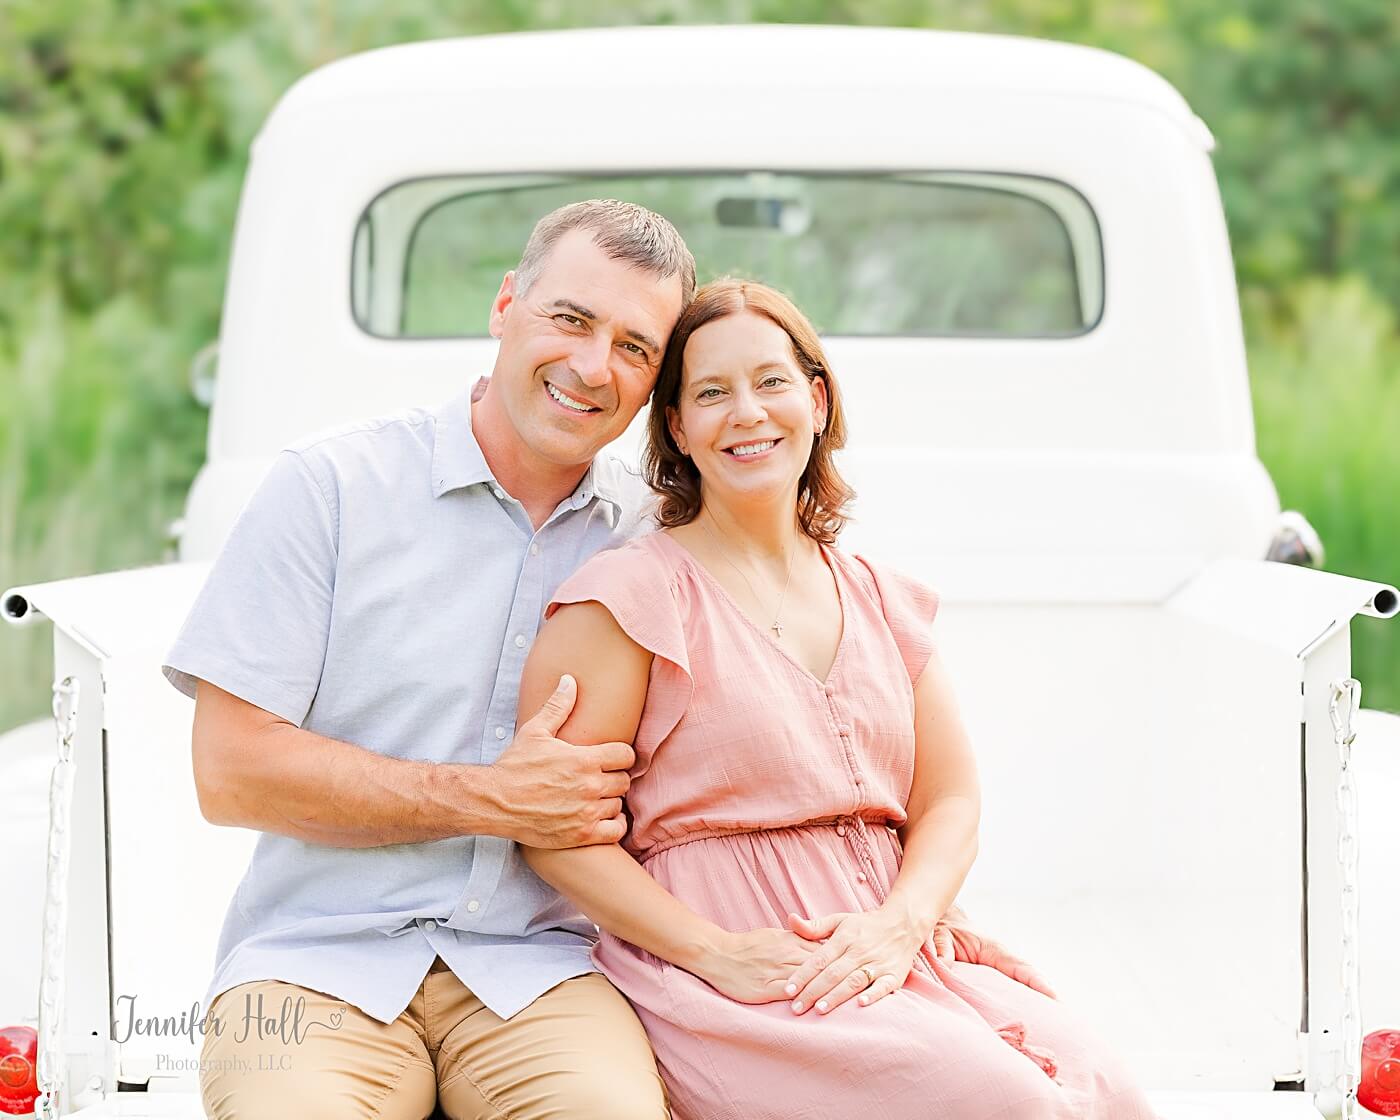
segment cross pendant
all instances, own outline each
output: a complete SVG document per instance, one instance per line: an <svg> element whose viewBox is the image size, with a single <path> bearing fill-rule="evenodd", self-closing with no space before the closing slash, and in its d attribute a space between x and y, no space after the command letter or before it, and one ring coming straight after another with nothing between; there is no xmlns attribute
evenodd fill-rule
<svg viewBox="0 0 1400 1120"><path fill-rule="evenodd" d="M781 639L782 629L780 622L776 621L770 627L775 633L779 639Z"/></svg>

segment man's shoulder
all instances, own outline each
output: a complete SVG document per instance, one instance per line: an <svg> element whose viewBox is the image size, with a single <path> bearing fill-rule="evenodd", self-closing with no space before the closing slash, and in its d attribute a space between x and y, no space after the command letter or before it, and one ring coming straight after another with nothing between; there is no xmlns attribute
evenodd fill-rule
<svg viewBox="0 0 1400 1120"><path fill-rule="evenodd" d="M299 457L323 486L341 487L362 479L401 480L414 463L421 463L426 476L432 459L435 412L431 409L413 406L382 414L345 422L306 435L286 445L283 449Z"/></svg>

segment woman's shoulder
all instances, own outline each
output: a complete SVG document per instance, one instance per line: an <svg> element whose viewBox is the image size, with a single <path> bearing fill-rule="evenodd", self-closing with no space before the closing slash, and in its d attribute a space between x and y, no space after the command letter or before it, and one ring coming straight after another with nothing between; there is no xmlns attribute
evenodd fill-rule
<svg viewBox="0 0 1400 1120"><path fill-rule="evenodd" d="M550 619L558 608L578 603L597 602L607 609L620 628L638 645L685 668L687 662L681 604L675 588L675 566L651 538L658 534L650 534L594 555L558 586L544 613Z"/></svg>
<svg viewBox="0 0 1400 1120"><path fill-rule="evenodd" d="M877 604L888 619L897 616L910 616L931 623L942 597L933 586L899 567L857 552L847 552L834 548L829 553L842 567L873 603Z"/></svg>
<svg viewBox="0 0 1400 1120"><path fill-rule="evenodd" d="M623 607L630 611L660 610L670 613L684 596L677 595L678 566L669 554L659 532L652 532L632 539L621 545L595 553L561 583L553 597L553 603L560 604L596 599L610 606Z"/></svg>

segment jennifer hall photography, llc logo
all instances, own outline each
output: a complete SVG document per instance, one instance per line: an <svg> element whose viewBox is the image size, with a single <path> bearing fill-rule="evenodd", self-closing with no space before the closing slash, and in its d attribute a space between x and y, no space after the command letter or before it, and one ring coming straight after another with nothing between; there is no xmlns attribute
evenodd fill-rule
<svg viewBox="0 0 1400 1120"><path fill-rule="evenodd" d="M315 1030L340 1030L347 1009L343 1004L331 1011L325 1020L309 1018L306 998L284 997L279 1008L267 1005L262 994L247 993L244 998L241 1018L228 1014L222 1017L207 1013L201 1016L201 1004L197 1001L177 1016L139 1017L136 996L123 994L117 998L112 1039L121 1044L134 1037L171 1038L183 1037L194 1045L197 1033L202 1038L210 1033L219 1038L232 1029L234 1042L242 1043L253 1038L268 1043L268 1051L243 1054L235 1058L206 1060L166 1054L157 1054L154 1072L202 1071L207 1067L232 1067L243 1073L254 1070L283 1071L292 1069L293 1057L287 1048L299 1045Z"/></svg>

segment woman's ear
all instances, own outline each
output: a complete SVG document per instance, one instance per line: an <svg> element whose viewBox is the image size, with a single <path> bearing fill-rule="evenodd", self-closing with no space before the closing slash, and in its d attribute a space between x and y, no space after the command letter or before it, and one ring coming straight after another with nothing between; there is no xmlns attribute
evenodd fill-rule
<svg viewBox="0 0 1400 1120"><path fill-rule="evenodd" d="M675 444L683 455L688 455L688 446L685 440L684 431L680 422L678 410L670 406L666 406L665 413L668 429Z"/></svg>
<svg viewBox="0 0 1400 1120"><path fill-rule="evenodd" d="M819 433L824 431L828 420L829 404L826 386L826 380L824 376L818 375L811 379L814 419L814 431Z"/></svg>

